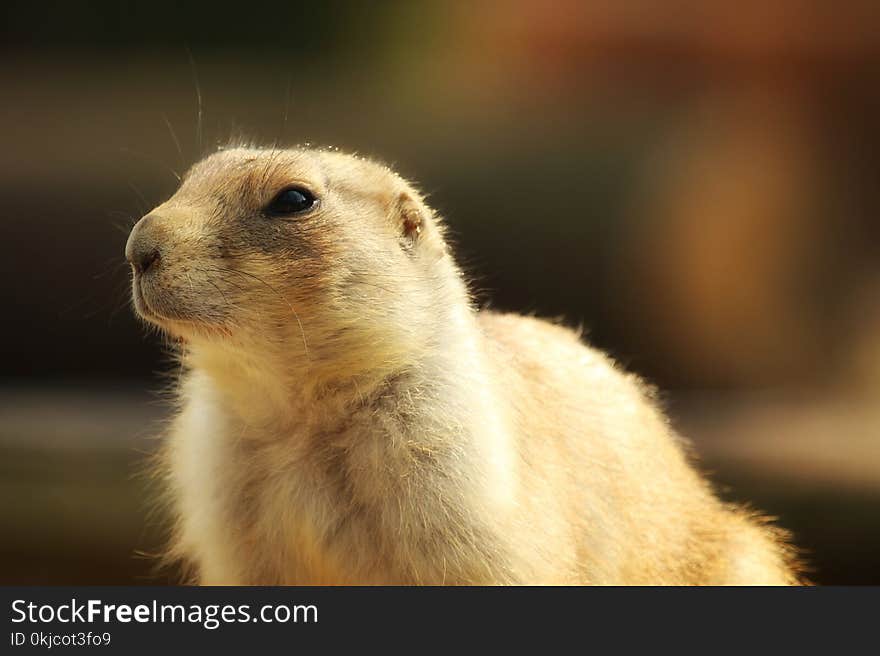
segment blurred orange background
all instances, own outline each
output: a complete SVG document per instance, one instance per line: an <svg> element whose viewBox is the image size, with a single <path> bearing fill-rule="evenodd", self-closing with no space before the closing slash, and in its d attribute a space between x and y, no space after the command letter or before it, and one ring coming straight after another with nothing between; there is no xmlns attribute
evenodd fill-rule
<svg viewBox="0 0 880 656"><path fill-rule="evenodd" d="M148 3L7 3L2 10L0 206L4 275L0 277L3 337L0 382L0 583L163 583L174 575L153 575L148 555L161 539L161 517L150 516L146 480L139 474L169 409L156 393L172 365L127 309L128 274L122 255L127 230L140 215L171 194L182 169L231 138L336 146L383 159L422 187L446 218L482 303L585 324L591 341L661 387L675 424L694 444L704 466L727 498L748 502L780 518L813 563L812 579L823 584L880 584L880 121L880 6L875 2L541 2L295 3L218 1L201 8L164 1Z"/></svg>

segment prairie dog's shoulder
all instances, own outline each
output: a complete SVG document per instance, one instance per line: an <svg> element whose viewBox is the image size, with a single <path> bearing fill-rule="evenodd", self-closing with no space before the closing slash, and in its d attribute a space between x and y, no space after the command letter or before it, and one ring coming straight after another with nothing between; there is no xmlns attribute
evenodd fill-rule
<svg viewBox="0 0 880 656"><path fill-rule="evenodd" d="M584 341L580 331L538 317L487 311L478 313L478 324L489 344L488 349L491 359L514 369L525 376L551 384L555 381L569 385L575 381L603 383L603 387L626 388L632 393L643 393L646 386L635 376L625 372L615 364L613 360Z"/></svg>
<svg viewBox="0 0 880 656"><path fill-rule="evenodd" d="M478 313L478 321L484 332L492 338L504 344L511 345L525 340L534 344L559 343L581 346L580 333L566 327L541 318L511 313L503 313L487 310L483 310Z"/></svg>
<svg viewBox="0 0 880 656"><path fill-rule="evenodd" d="M486 342L485 346L494 380L510 404L524 434L553 435L580 450L584 441L601 442L614 451L625 451L638 458L640 453L653 449L656 456L671 459L679 467L681 439L672 436L653 389L636 375L626 371L611 358L583 341L579 331L534 317L483 312L478 320ZM617 457L607 453L608 460Z"/></svg>

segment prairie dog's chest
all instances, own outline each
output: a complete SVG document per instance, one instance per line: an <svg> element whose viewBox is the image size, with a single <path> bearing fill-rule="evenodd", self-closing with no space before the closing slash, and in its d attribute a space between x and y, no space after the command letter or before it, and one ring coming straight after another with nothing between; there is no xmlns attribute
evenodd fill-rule
<svg viewBox="0 0 880 656"><path fill-rule="evenodd" d="M171 436L171 473L175 483L182 548L199 563L203 582L236 583L271 581L280 584L303 583L342 583L350 577L339 566L335 548L328 548L328 536L340 537L340 527L352 528L348 518L350 507L345 490L345 465L328 450L320 454L296 447L314 436L297 433L295 428L283 435L269 434L237 422L216 406L195 400L185 408Z"/></svg>

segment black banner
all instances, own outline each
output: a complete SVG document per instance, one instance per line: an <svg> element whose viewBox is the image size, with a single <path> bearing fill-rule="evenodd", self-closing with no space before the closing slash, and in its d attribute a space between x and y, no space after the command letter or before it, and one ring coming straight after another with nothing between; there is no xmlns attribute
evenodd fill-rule
<svg viewBox="0 0 880 656"><path fill-rule="evenodd" d="M442 648L471 650L486 641L493 654L500 646L531 647L541 650L615 653L618 649L697 646L707 653L720 648L765 649L774 643L787 651L799 644L832 649L873 645L880 588L301 588L1 587L6 627L1 653L113 653L132 654L216 649L222 652L274 648L283 654L308 649L326 650L351 646L417 652Z"/></svg>

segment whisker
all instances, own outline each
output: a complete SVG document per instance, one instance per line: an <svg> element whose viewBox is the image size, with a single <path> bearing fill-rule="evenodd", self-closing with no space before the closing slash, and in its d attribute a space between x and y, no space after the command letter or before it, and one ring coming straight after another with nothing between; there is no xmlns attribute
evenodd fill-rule
<svg viewBox="0 0 880 656"><path fill-rule="evenodd" d="M186 162L180 142L176 134L170 121L165 113L163 113L162 117L167 127L178 152L180 159L181 170L186 170Z"/></svg>
<svg viewBox="0 0 880 656"><path fill-rule="evenodd" d="M110 225L117 231L126 236L131 232L131 226L127 227L120 224L116 222L111 222Z"/></svg>
<svg viewBox="0 0 880 656"><path fill-rule="evenodd" d="M127 185L133 190L141 204L141 210L142 214L145 214L149 208L146 200L144 196L137 186L133 182L129 180Z"/></svg>
<svg viewBox="0 0 880 656"><path fill-rule="evenodd" d="M187 52L195 88L197 100L197 115L196 138L199 156L203 153L202 136L203 110L203 105L201 87L199 81L197 68L194 59L191 49L187 46Z"/></svg>
<svg viewBox="0 0 880 656"><path fill-rule="evenodd" d="M208 278L206 278L207 282L210 284L216 289L223 299L223 300L227 307L230 307L234 309L238 309L237 305L230 303L224 292L222 290L218 285Z"/></svg>
<svg viewBox="0 0 880 656"><path fill-rule="evenodd" d="M280 132L275 143L275 148L284 143L284 140L288 121L292 79L290 74L288 74L286 86L286 90L284 104L284 110L282 123Z"/></svg>
<svg viewBox="0 0 880 656"><path fill-rule="evenodd" d="M181 180L181 176L172 168L154 158L137 151L135 151L126 147L121 147L120 151L127 154L133 155L143 161L159 167L170 172L179 183Z"/></svg>
<svg viewBox="0 0 880 656"><path fill-rule="evenodd" d="M102 278L111 273L117 274L122 268L129 266L125 260L118 257L114 257L107 260L102 267L101 271L91 276L94 281Z"/></svg>
<svg viewBox="0 0 880 656"><path fill-rule="evenodd" d="M232 273L252 278L256 280L265 286L279 297L288 307L296 320L300 330L305 352L306 359L310 361L310 353L303 325L299 316L295 309L285 297L276 289L266 281L254 274L233 268L222 267L221 271Z"/></svg>

